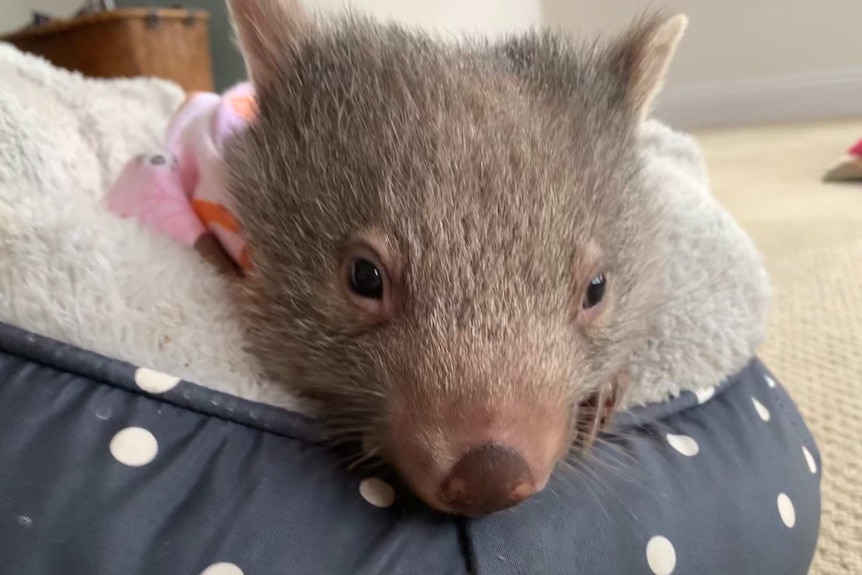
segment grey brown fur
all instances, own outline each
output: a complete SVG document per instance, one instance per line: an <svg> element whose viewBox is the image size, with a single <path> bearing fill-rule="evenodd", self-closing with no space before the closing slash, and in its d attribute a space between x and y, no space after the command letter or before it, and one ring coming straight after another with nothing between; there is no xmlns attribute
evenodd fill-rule
<svg viewBox="0 0 862 575"><path fill-rule="evenodd" d="M640 162L633 145L636 129L627 100L626 72L608 51L583 52L544 34L521 38L496 46L445 48L421 35L355 18L300 45L296 68L260 96L260 120L233 149L229 162L234 193L255 261L249 310L254 352L287 384L324 401L337 417L387 411L382 401L394 385L410 385L418 393L507 393L500 386L516 386L519 393L556 393L572 403L598 386L647 332L644 304L656 289L656 259L662 245L658 215L648 213L638 185ZM397 316L385 327L367 327L333 284L343 248L358 232L378 228L403 260L404 291ZM612 305L599 324L583 331L572 320L580 299L578 260L597 261L610 278Z"/></svg>
<svg viewBox="0 0 862 575"><path fill-rule="evenodd" d="M242 285L242 302L251 350L271 377L314 402L336 432L363 440L368 451L386 456L395 396L444 427L446 408L464 402L480 406L566 404L577 417L577 405L624 374L659 380L649 365L633 365L633 359L650 355L678 286L671 286L668 205L651 198L640 147L642 120L663 73L664 57L651 57L660 18L643 18L618 40L604 45L574 45L552 34L532 33L494 43L444 45L421 33L353 16L327 25L313 24L283 41L255 77L260 99L260 120L228 148L228 180L256 267ZM370 233L386 244L401 269L396 311L386 323L369 322L339 290L339 265L351 240ZM575 319L590 269L608 274L607 306L595 322L584 325ZM704 298L704 285L690 296ZM716 383L713 370L702 381Z"/></svg>

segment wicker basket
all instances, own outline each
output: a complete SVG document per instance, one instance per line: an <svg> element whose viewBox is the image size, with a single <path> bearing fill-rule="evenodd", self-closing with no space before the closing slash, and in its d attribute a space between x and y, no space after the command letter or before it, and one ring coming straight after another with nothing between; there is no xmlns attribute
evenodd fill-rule
<svg viewBox="0 0 862 575"><path fill-rule="evenodd" d="M86 76L103 78L149 76L174 81L187 91L213 91L213 84L208 29L209 13L198 10L129 8L96 13L72 19L53 21L37 27L27 28L1 38L21 50L42 56L57 66L80 72Z"/></svg>

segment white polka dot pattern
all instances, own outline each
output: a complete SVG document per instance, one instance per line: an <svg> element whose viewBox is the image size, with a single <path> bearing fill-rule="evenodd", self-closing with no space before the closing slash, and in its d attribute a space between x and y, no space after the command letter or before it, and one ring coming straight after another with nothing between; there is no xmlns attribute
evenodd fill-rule
<svg viewBox="0 0 862 575"><path fill-rule="evenodd" d="M200 573L200 575L244 575L242 570L236 564L225 562L221 562L209 566L205 570Z"/></svg>
<svg viewBox="0 0 862 575"><path fill-rule="evenodd" d="M767 408L760 403L757 399L752 397L752 401L755 408L759 417L765 422L769 422L771 415Z"/></svg>
<svg viewBox="0 0 862 575"><path fill-rule="evenodd" d="M359 490L362 497L369 503L377 507L385 508L390 506L394 503L395 495L394 490L388 483L376 478L369 478L364 480L360 483Z"/></svg>
<svg viewBox="0 0 862 575"><path fill-rule="evenodd" d="M695 440L689 436L683 435L667 434L666 438L669 444L677 451L682 454L690 457L696 455L699 451L699 446Z"/></svg>
<svg viewBox="0 0 862 575"><path fill-rule="evenodd" d="M415 505L400 509L404 494L386 475L331 475L331 457L308 457L318 436L314 426L296 425L258 407L193 392L194 386L168 374L122 365L113 384L134 392L101 394L91 402L81 402L84 412L78 419L88 426L65 446L77 460L89 461L87 481L97 486L106 475L121 482L118 500L134 495L135 506L112 507L118 498L95 497L75 515L81 529L109 517L125 521L140 534L164 516L166 499L182 503L190 496L197 524L210 526L214 536L203 538L167 523L162 537L185 554L198 558L185 575L258 575L279 570L278 562L287 554L301 562L327 539L332 524L339 524L340 545L351 564L354 551L375 544L378 524L398 536ZM513 539L505 521L488 521L488 535L503 540L507 549L471 558L491 571L541 548L550 573L577 562L585 551L566 534L588 531L601 521L617 524L612 538L593 551L600 557L613 553L620 572L642 575L722 575L744 571L747 565L774 565L774 572L791 572L803 553L775 553L774 542L814 551L820 478L820 449L798 416L794 404L755 362L737 380L680 395L666 404L644 406L629 419L621 418L623 432L636 440L636 457L623 461L605 449L595 449L596 465L588 467L598 481L613 481L621 462L637 475L638 489L624 489L620 521L577 478L556 476L549 492L515 511L521 524L548 519L540 498L552 503L561 538L550 538L541 530L525 530ZM25 536L63 537L63 507L43 505L36 492L33 499L17 500L0 526L0 556L4 542ZM392 571L409 570L425 573L451 559L460 567L465 559L450 548L437 548L435 530L448 529L445 520L405 526L427 542L415 558L392 560ZM247 468L270 462L279 466L279 481L259 483L247 502L248 512L223 520L221 495L243 487L237 484L236 462ZM260 517L267 515L298 517L304 525L300 533L260 541ZM31 450L19 463L37 472L27 476L65 487L48 472L53 450ZM734 539L748 543L745 553L735 554L731 547L717 565L702 554L702 543L713 538ZM205 430L214 440L198 442L195 457L171 460L173 442L187 436L189 428ZM151 481L177 466L201 488L188 492L184 483ZM291 498L283 509L285 484L299 485L309 475L318 478L302 498ZM114 543L114 558L135 554L138 541L122 537ZM227 429L241 449L222 457L224 434ZM185 395L190 409L173 410L166 401L172 395ZM340 553L329 558L332 572L350 572ZM232 414L241 425L207 425L213 418ZM733 502L752 501L741 524ZM170 572L171 557L143 557ZM261 432L273 427L269 442L257 442ZM166 408L172 417L155 417ZM701 481L718 475L720 482ZM578 512L568 513L572 501Z"/></svg>
<svg viewBox="0 0 862 575"><path fill-rule="evenodd" d="M710 400L714 396L715 392L715 386L695 391L696 398L699 404L703 404Z"/></svg>
<svg viewBox="0 0 862 575"><path fill-rule="evenodd" d="M812 474L817 474L817 467L816 462L813 456L808 449L804 445L802 448L803 454L808 467Z"/></svg>
<svg viewBox="0 0 862 575"><path fill-rule="evenodd" d="M109 448L111 453L118 462L134 467L146 465L154 459L158 451L158 444L154 436L148 430L138 427L128 427L115 434L110 443Z"/></svg>
<svg viewBox="0 0 862 575"><path fill-rule="evenodd" d="M646 555L648 564L651 570L654 575L671 575L675 569L676 561L676 557L675 550L671 542L665 536L654 536L649 541L646 548Z"/></svg>
<svg viewBox="0 0 862 575"><path fill-rule="evenodd" d="M790 498L785 493L780 493L777 498L777 503L779 514L783 523L789 528L793 528L795 524L796 520L795 508Z"/></svg>
<svg viewBox="0 0 862 575"><path fill-rule="evenodd" d="M141 389L152 394L161 394L166 392L175 387L181 380L179 378L145 368L138 368L135 373L134 379L137 386Z"/></svg>

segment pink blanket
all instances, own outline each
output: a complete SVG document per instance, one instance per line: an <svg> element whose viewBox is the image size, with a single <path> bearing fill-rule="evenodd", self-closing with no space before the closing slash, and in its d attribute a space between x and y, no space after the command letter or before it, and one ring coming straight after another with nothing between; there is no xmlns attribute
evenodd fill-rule
<svg viewBox="0 0 862 575"><path fill-rule="evenodd" d="M855 180L862 181L862 138L856 143L841 158L838 162L829 169L824 176L824 181L850 181Z"/></svg>

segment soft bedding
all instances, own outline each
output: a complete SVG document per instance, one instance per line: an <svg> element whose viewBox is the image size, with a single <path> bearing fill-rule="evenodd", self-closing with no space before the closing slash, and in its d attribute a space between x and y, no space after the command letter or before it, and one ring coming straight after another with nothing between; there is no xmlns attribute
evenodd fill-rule
<svg viewBox="0 0 862 575"><path fill-rule="evenodd" d="M205 573L211 575L298 573L485 573L804 574L812 560L819 527L821 456L789 395L755 355L765 327L768 284L754 246L711 196L694 141L653 122L646 126L641 144L650 161L650 184L679 230L666 280L699 285L698 297L681 298L664 316L656 339L635 354L635 391L590 458L563 466L541 494L508 511L468 522L430 512L384 470L346 469L348 454L330 447L320 436L318 419L280 383L267 381L244 348L225 280L193 249L108 213L100 201L128 159L159 146L169 117L185 97L175 86L153 80L95 81L57 70L42 61L0 44L0 566L9 574Z"/></svg>
<svg viewBox="0 0 862 575"><path fill-rule="evenodd" d="M236 575L401 573L406 574L648 574L695 573L703 575L805 575L813 555L819 528L821 455L791 399L770 372L757 359L717 388L634 409L620 417L596 447L595 456L557 474L543 492L513 509L476 520L461 520L432 513L389 475L344 471L338 454L321 441L315 421L299 414L240 399L0 324L0 563L8 575L106 575L115 573Z"/></svg>

